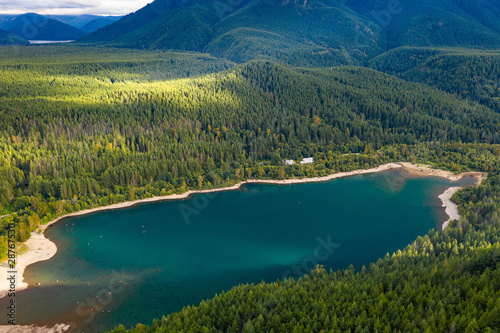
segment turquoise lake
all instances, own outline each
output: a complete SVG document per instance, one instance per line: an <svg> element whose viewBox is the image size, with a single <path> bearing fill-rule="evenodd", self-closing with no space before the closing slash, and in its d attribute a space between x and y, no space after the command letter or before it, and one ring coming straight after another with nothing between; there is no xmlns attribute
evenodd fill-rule
<svg viewBox="0 0 500 333"><path fill-rule="evenodd" d="M51 325L57 323L75 323L84 332L105 332L120 323L130 326L139 323L150 324L153 319L192 305L239 284L268 281L307 274L317 263L336 270L346 268L352 264L358 270L388 253L404 248L420 235L424 235L431 229L438 229L447 217L437 196L451 186L471 185L474 181L470 177L455 183L436 177L418 178L409 176L402 171L390 171L371 175L362 175L325 182L293 185L246 185L239 190L194 196L186 200L144 204L127 209L95 213L82 217L67 218L49 228L45 234L58 245L58 253L53 259L29 266L24 274L30 288L17 294L18 310L18 324ZM0 307L7 303L5 299L0 301Z"/></svg>

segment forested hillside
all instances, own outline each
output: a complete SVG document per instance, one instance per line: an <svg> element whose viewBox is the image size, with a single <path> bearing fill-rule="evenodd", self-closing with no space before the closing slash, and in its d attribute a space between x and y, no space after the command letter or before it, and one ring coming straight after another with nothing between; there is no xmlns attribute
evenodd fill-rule
<svg viewBox="0 0 500 333"><path fill-rule="evenodd" d="M379 48L364 31L360 36L358 29L368 30L368 20L359 16L348 8L334 1L326 4L316 0L301 3L257 0L236 2L230 5L208 0L186 1L172 1L158 0L140 10L125 17L119 21L80 40L85 43L107 43L113 45L136 48L182 50L206 52L237 62L243 62L254 59L272 59L297 66L304 65L328 66L352 62L365 57L364 53L375 54L379 52ZM345 42L351 45L362 41L366 46L358 47L363 49L348 55L340 45ZM313 24L319 20L323 22L321 25Z"/></svg>
<svg viewBox="0 0 500 333"><path fill-rule="evenodd" d="M28 44L27 40L8 31L0 29L0 45L19 45Z"/></svg>
<svg viewBox="0 0 500 333"><path fill-rule="evenodd" d="M434 47L443 46L482 48L498 48L500 40L500 27L499 23L500 9L496 0L435 0L431 1L421 0L403 0L393 1L377 0L373 1L355 0L348 0L347 5L359 12L371 18L384 29L388 40L388 49L404 46Z"/></svg>
<svg viewBox="0 0 500 333"><path fill-rule="evenodd" d="M251 60L271 60L294 66L325 67L340 65L361 65L370 59L389 50L403 46L426 47L464 47L486 49L500 48L500 14L498 5L489 0L440 0L431 2L423 0L380 1L336 0L286 1L276 0L246 0L227 3L221 1L199 0L176 1L157 0L147 6L96 32L82 38L79 42L91 44L105 44L132 48L182 50L203 52L239 63Z"/></svg>
<svg viewBox="0 0 500 333"><path fill-rule="evenodd" d="M483 51L459 49L412 48L406 47L392 50L375 58L370 61L370 66L375 69L398 76L408 81L419 82L480 103L500 112L500 51Z"/></svg>
<svg viewBox="0 0 500 333"><path fill-rule="evenodd" d="M43 85L49 84L49 76L58 77L76 78L76 83L80 76L90 80L94 78L104 80L108 82L145 81L160 81L170 79L201 76L206 74L223 71L235 67L234 63L222 59L218 59L205 54L170 52L156 52L120 49L103 47L99 48L90 48L70 47L64 46L35 46L12 49L8 47L0 48L1 68L24 72L27 75L38 75ZM25 98L43 94L35 88L25 92ZM26 82L21 81L11 86L20 87L25 86ZM59 94L58 89L53 89L50 94ZM79 93L70 86L68 88L75 94ZM51 91L50 85L44 92ZM23 97L20 91L18 96Z"/></svg>

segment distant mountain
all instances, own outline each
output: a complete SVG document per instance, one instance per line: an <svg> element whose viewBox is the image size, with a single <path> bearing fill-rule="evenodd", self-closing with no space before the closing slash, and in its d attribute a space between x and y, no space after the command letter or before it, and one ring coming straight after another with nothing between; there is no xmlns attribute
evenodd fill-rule
<svg viewBox="0 0 500 333"><path fill-rule="evenodd" d="M96 15L44 15L45 17L64 23L76 28L79 29L82 27L86 24L100 17Z"/></svg>
<svg viewBox="0 0 500 333"><path fill-rule="evenodd" d="M28 40L47 40L51 41L60 40L75 40L82 37L86 34L73 27L58 21L33 13L30 13L21 15L0 24L0 29L6 30L23 37Z"/></svg>
<svg viewBox="0 0 500 333"><path fill-rule="evenodd" d="M29 44L28 40L27 40L8 31L4 30L0 30L0 45L18 45Z"/></svg>
<svg viewBox="0 0 500 333"><path fill-rule="evenodd" d="M87 34L91 33L95 31L111 24L115 22L121 18L121 17L112 16L109 16L105 17L98 17L79 28L81 31Z"/></svg>
<svg viewBox="0 0 500 333"><path fill-rule="evenodd" d="M46 17L56 20L74 27L88 33L92 32L98 29L115 22L123 16L110 16L88 15L71 16L69 15L47 15Z"/></svg>
<svg viewBox="0 0 500 333"><path fill-rule="evenodd" d="M245 0L230 2L207 0L157 0L140 10L128 15L114 23L82 38L80 42L96 44L110 44L123 47L155 49L169 49L205 52L237 62L243 62L253 59L274 59L297 66L308 65L359 64L377 55L401 46L438 46L500 48L500 15L497 0L376 0L372 1L358 0Z"/></svg>

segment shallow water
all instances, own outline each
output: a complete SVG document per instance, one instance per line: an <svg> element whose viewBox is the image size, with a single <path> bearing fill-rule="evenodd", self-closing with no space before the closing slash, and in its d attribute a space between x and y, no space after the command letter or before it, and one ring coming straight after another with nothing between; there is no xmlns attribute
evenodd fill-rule
<svg viewBox="0 0 500 333"><path fill-rule="evenodd" d="M49 261L29 266L24 275L31 287L17 295L18 309L18 324L35 324L39 325L74 322L85 332L102 332L122 323L128 326L141 322L148 325L153 318L179 310L188 305L194 305L238 284L267 281L306 274L318 264L334 269L347 268L351 263L357 269L408 245L419 235L424 235L432 228L438 229L447 217L437 196L450 186L462 186L474 183L470 178L455 183L439 178L413 178L398 169L372 175L363 175L333 180L329 182L292 185L246 185L241 190L194 196L187 200L147 204L121 210L95 213L84 217L68 218L49 228L45 234L58 245L58 254ZM4 308L5 299L0 304Z"/></svg>

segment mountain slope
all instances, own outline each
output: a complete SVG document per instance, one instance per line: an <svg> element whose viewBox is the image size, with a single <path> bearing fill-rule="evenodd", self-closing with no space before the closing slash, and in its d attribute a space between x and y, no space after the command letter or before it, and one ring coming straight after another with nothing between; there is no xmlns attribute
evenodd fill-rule
<svg viewBox="0 0 500 333"><path fill-rule="evenodd" d="M67 24L76 28L79 29L85 25L86 24L100 17L96 15L44 15L45 17Z"/></svg>
<svg viewBox="0 0 500 333"><path fill-rule="evenodd" d="M311 53L333 54L336 58L341 58L341 63L348 64L370 57L382 51L376 41L385 40L385 34L370 30L368 20L336 1L304 1L300 3L292 2L285 5L280 2L260 0L256 0L246 6L236 11L217 23L214 28L216 36L226 36L234 33L235 29L251 29L263 31L279 36L289 45L287 52L295 51L300 55L300 50L306 50ZM211 42L207 48L213 55L214 49L229 51L220 41L220 37ZM251 44L249 36L240 36L230 47L243 43L250 46L246 51L257 49ZM269 42L266 49L271 52L282 51ZM230 55L230 59L235 59L241 52ZM261 38L260 44L264 45L265 39Z"/></svg>
<svg viewBox="0 0 500 333"><path fill-rule="evenodd" d="M81 30L85 25L89 24L94 21L104 21L109 22L108 24L115 22L121 18L121 16L110 16L88 15L46 15L47 18L53 19L58 21L69 25Z"/></svg>
<svg viewBox="0 0 500 333"><path fill-rule="evenodd" d="M16 16L10 15L0 15L0 24L1 24L10 20L14 18Z"/></svg>
<svg viewBox="0 0 500 333"><path fill-rule="evenodd" d="M382 30L387 33L389 40L388 49L403 46L441 46L495 48L500 47L500 14L497 6L493 5L494 1L484 0L479 1L473 0L402 0L395 2L397 6L392 7L388 1L380 0L371 1L355 0L349 0L347 5L362 14L368 17Z"/></svg>
<svg viewBox="0 0 500 333"><path fill-rule="evenodd" d="M140 28L161 15L179 6L182 2L179 0L156 0L137 11L126 16L104 29L95 32L81 39L80 42L97 43L113 42L128 33Z"/></svg>
<svg viewBox="0 0 500 333"><path fill-rule="evenodd" d="M500 22L499 18L500 14L500 7L497 0L454 0L455 4L460 7L463 11L475 19L483 25L500 34Z"/></svg>
<svg viewBox="0 0 500 333"><path fill-rule="evenodd" d="M106 43L135 48L170 49L208 52L215 55L225 53L230 60L239 60L275 58L271 55L276 51L276 40L282 41L277 45L287 44L288 53L298 52L297 56L291 55L287 58L301 58L300 54L304 52L334 54L333 58L337 58L340 51L350 48L356 57L363 58L381 51L372 39L384 39L384 36L373 36L368 27L368 21L338 2L332 0L320 1L289 2L254 0L242 3L239 7L214 7L213 1L203 0L172 1L158 0L135 13L129 15L115 23L83 38L79 41L89 43ZM341 60L345 64L354 59L349 55L348 59ZM241 48L246 49L246 55L241 55ZM253 36L246 34L244 29L248 32L252 32ZM316 25L319 20L322 24ZM258 32L259 37L254 36Z"/></svg>
<svg viewBox="0 0 500 333"><path fill-rule="evenodd" d="M82 32L87 33L85 34L91 33L97 30L113 23L120 19L120 17L110 16L106 17L98 17L92 20L79 28Z"/></svg>
<svg viewBox="0 0 500 333"><path fill-rule="evenodd" d="M484 51L461 49L448 49L403 47L395 49L376 57L369 62L370 67L399 77L408 81L419 82L439 89L480 103L500 112L500 51Z"/></svg>
<svg viewBox="0 0 500 333"><path fill-rule="evenodd" d="M272 59L293 65L304 65L315 66L319 63L328 66L335 64L359 64L390 49L402 46L440 46L494 48L500 48L500 13L493 0L438 0L431 2L424 0L402 0L396 4L382 0L370 2L359 0L252 0L241 2L236 6L205 0L158 0L104 28L81 39L85 43L108 43L125 47L155 49L169 49L205 52L237 62L243 62L253 59Z"/></svg>
<svg viewBox="0 0 500 333"><path fill-rule="evenodd" d="M37 14L30 13L28 14L20 15L9 21L5 22L0 25L0 28L11 32L29 40L47 40L51 41L56 40L75 40L80 38L86 34L73 27L55 20L47 18Z"/></svg>
<svg viewBox="0 0 500 333"><path fill-rule="evenodd" d="M29 42L25 39L10 32L5 30L0 30L0 45L17 45L28 44Z"/></svg>

